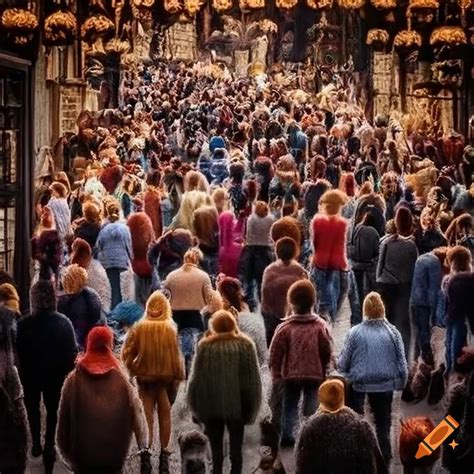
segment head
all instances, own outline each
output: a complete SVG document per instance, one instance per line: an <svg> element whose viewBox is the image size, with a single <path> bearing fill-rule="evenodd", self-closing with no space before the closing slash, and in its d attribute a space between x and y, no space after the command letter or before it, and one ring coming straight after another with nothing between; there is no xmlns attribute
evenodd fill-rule
<svg viewBox="0 0 474 474"><path fill-rule="evenodd" d="M289 237L293 239L297 246L297 253L296 257L298 257L300 252L301 234L301 230L299 225L296 219L290 216L286 216L279 219L272 225L271 230L271 237L274 242L276 242L281 238L285 237Z"/></svg>
<svg viewBox="0 0 474 474"><path fill-rule="evenodd" d="M183 260L183 264L186 265L199 265L199 262L203 259L203 255L199 248L195 247L190 247L192 248L188 249L184 255Z"/></svg>
<svg viewBox="0 0 474 474"><path fill-rule="evenodd" d="M87 201L83 204L82 209L83 215L86 221L86 222L94 224L100 224L101 220L101 210L99 206L95 203L91 201Z"/></svg>
<svg viewBox="0 0 474 474"><path fill-rule="evenodd" d="M257 201L255 204L254 208L254 212L258 217L263 218L267 216L268 215L270 211L269 207L267 203L263 201Z"/></svg>
<svg viewBox="0 0 474 474"><path fill-rule="evenodd" d="M154 291L150 296L146 304L145 313L145 318L159 321L166 321L171 320L171 307L169 301L161 291Z"/></svg>
<svg viewBox="0 0 474 474"><path fill-rule="evenodd" d="M16 288L10 283L4 283L0 285L0 304L4 305L7 308L11 311L15 313L20 313L20 303L18 294Z"/></svg>
<svg viewBox="0 0 474 474"><path fill-rule="evenodd" d="M122 329L127 329L132 326L142 318L144 312L141 306L133 301L122 301L111 311L110 316L112 320L117 322Z"/></svg>
<svg viewBox="0 0 474 474"><path fill-rule="evenodd" d="M456 245L448 250L447 255L447 262L450 267L452 273L463 272L467 272L472 271L472 257L470 251L466 248L460 245Z"/></svg>
<svg viewBox="0 0 474 474"><path fill-rule="evenodd" d="M51 184L49 189L50 189L53 198L66 198L67 196L67 190L66 186L62 183L58 181L56 181Z"/></svg>
<svg viewBox="0 0 474 474"><path fill-rule="evenodd" d="M146 180L146 184L150 186L159 187L161 183L161 174L159 170L151 170L147 175Z"/></svg>
<svg viewBox="0 0 474 474"><path fill-rule="evenodd" d="M296 258L297 252L297 246L295 241L290 237L283 237L276 242L275 248L277 257L285 263L289 263Z"/></svg>
<svg viewBox="0 0 474 474"><path fill-rule="evenodd" d="M345 193L339 190L329 190L324 193L319 202L321 210L325 213L329 215L334 215L339 214L341 209L347 201L347 197Z"/></svg>
<svg viewBox="0 0 474 474"><path fill-rule="evenodd" d="M348 197L354 197L356 194L356 183L355 178L353 173L346 173L341 176L339 184L339 189L345 193Z"/></svg>
<svg viewBox="0 0 474 474"><path fill-rule="evenodd" d="M397 233L402 236L410 236L413 230L413 217L411 212L408 208L404 207L398 207L395 217L395 224Z"/></svg>
<svg viewBox="0 0 474 474"><path fill-rule="evenodd" d="M83 268L87 270L92 259L92 251L90 246L88 242L80 238L76 238L73 242L71 248L72 251L70 260L72 264L76 264Z"/></svg>
<svg viewBox="0 0 474 474"><path fill-rule="evenodd" d="M289 306L294 314L301 315L314 313L313 311L316 301L316 291L310 280L301 280L292 284L289 288L287 298Z"/></svg>
<svg viewBox="0 0 474 474"><path fill-rule="evenodd" d="M83 268L76 264L70 264L65 270L62 277L62 282L64 290L66 294L78 294L83 290L87 283L87 271Z"/></svg>
<svg viewBox="0 0 474 474"><path fill-rule="evenodd" d="M200 243L212 248L217 245L218 223L218 214L216 208L212 206L202 206L194 211L192 225L193 223L194 233Z"/></svg>
<svg viewBox="0 0 474 474"><path fill-rule="evenodd" d="M243 310L245 305L244 295L240 281L238 279L230 277L224 277L219 279L217 285L217 289L223 299L224 307L225 309L229 309L233 307L239 312Z"/></svg>
<svg viewBox="0 0 474 474"><path fill-rule="evenodd" d="M343 409L345 405L345 386L343 381L337 378L333 378L327 380L321 384L318 391L319 407L319 411L326 413L336 413Z"/></svg>
<svg viewBox="0 0 474 474"><path fill-rule="evenodd" d="M365 298L363 304L363 313L367 319L372 320L379 319L383 319L385 316L385 308L383 302L379 293L375 292L370 292Z"/></svg>
<svg viewBox="0 0 474 474"><path fill-rule="evenodd" d="M30 297L32 312L34 314L44 312L55 312L57 307L57 297L53 282L49 280L40 279L39 281L34 284L31 288L30 293Z"/></svg>
<svg viewBox="0 0 474 474"><path fill-rule="evenodd" d="M236 320L234 316L230 311L224 310L220 310L214 313L210 321L210 326L213 332L217 334L236 334L238 331L237 324Z"/></svg>
<svg viewBox="0 0 474 474"><path fill-rule="evenodd" d="M119 220L120 216L120 204L115 200L110 200L106 205L105 209L106 211L106 215L107 219L111 222L115 222Z"/></svg>
<svg viewBox="0 0 474 474"><path fill-rule="evenodd" d="M224 188L217 187L213 192L212 195L212 199L217 210L219 214L226 210L227 204L227 194Z"/></svg>

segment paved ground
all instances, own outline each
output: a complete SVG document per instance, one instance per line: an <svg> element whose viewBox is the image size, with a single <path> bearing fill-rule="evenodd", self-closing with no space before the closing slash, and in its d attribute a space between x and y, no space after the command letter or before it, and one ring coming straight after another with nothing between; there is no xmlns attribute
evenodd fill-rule
<svg viewBox="0 0 474 474"><path fill-rule="evenodd" d="M392 428L392 442L394 459L391 472L395 474L402 473L402 469L398 459L398 450L397 443L400 423L400 419L416 415L428 415L438 422L443 416L442 406L432 407L423 402L415 405L408 405L400 401L400 393L394 397L393 407ZM191 420L185 401L185 387L182 386L173 408L173 431L172 448L174 452L171 461L172 473L179 473L179 452L177 448L177 439L179 434L195 427ZM260 434L258 426L254 425L246 429L244 448L244 465L243 474L250 474L257 468L259 461L258 450ZM345 306L340 317L336 322L333 331L336 348L338 353L343 343L345 336L350 326L349 317L349 308ZM288 449L283 451L282 456L283 463L287 473L294 472L294 461L292 451ZM139 473L139 459L132 454L125 467L125 473ZM41 460L32 460L29 465L28 473L39 474L43 472ZM269 393L270 379L267 367L262 369L262 376L265 393ZM58 461L55 470L55 474L64 474L69 472L62 462ZM157 454L153 456L154 472L158 472L157 465L159 449L158 443L154 450ZM261 417L268 413L268 405L264 404L260 416ZM434 472L438 473L445 472L438 466ZM226 473L230 471L227 465ZM131 453L135 452L135 447Z"/></svg>

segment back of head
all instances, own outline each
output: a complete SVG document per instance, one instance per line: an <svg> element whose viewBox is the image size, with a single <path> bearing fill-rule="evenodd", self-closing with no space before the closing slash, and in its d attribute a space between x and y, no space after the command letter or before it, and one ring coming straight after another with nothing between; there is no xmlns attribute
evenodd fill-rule
<svg viewBox="0 0 474 474"><path fill-rule="evenodd" d="M195 247L190 247L192 248L188 249L184 255L183 259L183 263L186 264L194 265L198 265L201 260L203 259L203 255L199 248Z"/></svg>
<svg viewBox="0 0 474 474"><path fill-rule="evenodd" d="M41 279L31 287L30 293L30 297L32 312L33 314L43 312L55 312L57 308L57 297L55 289L53 283L49 280L45 280Z"/></svg>
<svg viewBox="0 0 474 474"><path fill-rule="evenodd" d="M59 198L65 198L67 195L67 190L66 186L62 183L58 181L56 181L51 184L50 188L52 192L56 193Z"/></svg>
<svg viewBox="0 0 474 474"><path fill-rule="evenodd" d="M101 219L100 213L101 213L100 207L95 203L91 201L86 201L83 205L82 209L83 211L83 215L87 223L100 223Z"/></svg>
<svg viewBox="0 0 474 474"><path fill-rule="evenodd" d="M401 423L401 427L399 441L399 446L400 460L405 468L409 468L428 467L433 465L437 460L439 456L440 450L437 450L429 456L418 459L415 458L419 443L436 427L430 418L421 416L416 417L413 417Z"/></svg>
<svg viewBox="0 0 474 474"><path fill-rule="evenodd" d="M4 283L0 285L0 302L4 304L9 310L16 313L20 313L20 303L18 294L16 288L12 284L8 283Z"/></svg>
<svg viewBox="0 0 474 474"><path fill-rule="evenodd" d="M466 248L460 245L456 245L448 250L447 257L447 262L450 266L452 271L456 272L471 271L472 269L472 257L470 251Z"/></svg>
<svg viewBox="0 0 474 474"><path fill-rule="evenodd" d="M120 206L118 202L114 200L112 200L107 203L106 208L106 215L110 222L115 222L119 220L120 216Z"/></svg>
<svg viewBox="0 0 474 474"><path fill-rule="evenodd" d="M72 250L71 259L71 263L76 264L85 269L87 269L91 261L92 257L92 251L90 246L88 242L80 238L77 238L73 241L71 249Z"/></svg>
<svg viewBox="0 0 474 474"><path fill-rule="evenodd" d="M272 225L271 230L271 237L274 242L277 242L280 238L287 237L291 237L297 245L297 255L299 254L301 239L301 230L297 221L294 217L286 216L279 219Z"/></svg>
<svg viewBox="0 0 474 474"><path fill-rule="evenodd" d="M412 233L413 227L413 217L411 211L406 207L403 206L398 208L395 217L395 224L398 234L402 236L408 236Z"/></svg>
<svg viewBox="0 0 474 474"><path fill-rule="evenodd" d="M146 317L153 320L160 321L165 321L171 319L171 307L169 301L162 292L157 290L150 295L146 304L145 313Z"/></svg>
<svg viewBox="0 0 474 474"><path fill-rule="evenodd" d="M327 380L320 385L318 392L318 397L320 405L319 410L326 413L336 413L343 409L345 405L345 386L343 381L337 378L333 378Z"/></svg>
<svg viewBox="0 0 474 474"><path fill-rule="evenodd" d="M65 270L63 274L62 281L63 286L66 294L79 294L86 285L88 276L87 275L87 271L83 268L76 264L70 264Z"/></svg>
<svg viewBox="0 0 474 474"><path fill-rule="evenodd" d="M231 312L224 310L220 310L215 312L210 321L210 324L214 333L220 334L227 333L233 333L237 332L237 323L234 317Z"/></svg>
<svg viewBox="0 0 474 474"><path fill-rule="evenodd" d="M244 296L242 291L242 287L239 280L235 278L229 277L224 277L218 281L217 285L217 289L220 294L225 300L229 306L234 307L237 311L241 311L243 309L244 301Z"/></svg>
<svg viewBox="0 0 474 474"><path fill-rule="evenodd" d="M322 208L326 214L331 215L335 215L339 213L342 207L347 201L347 197L345 193L336 189L332 189L334 190L329 190L324 193L319 201Z"/></svg>
<svg viewBox="0 0 474 474"><path fill-rule="evenodd" d="M297 252L297 245L295 241L290 237L284 237L277 240L275 248L277 257L284 262L287 263L296 258Z"/></svg>
<svg viewBox="0 0 474 474"><path fill-rule="evenodd" d="M371 320L378 319L383 319L385 316L385 308L383 302L379 293L375 292L370 292L364 300L363 305L363 313L367 319Z"/></svg>
<svg viewBox="0 0 474 474"><path fill-rule="evenodd" d="M309 280L306 279L300 280L292 284L289 289L287 297L288 303L295 314L305 314L312 313L316 302L316 291L312 283Z"/></svg>
<svg viewBox="0 0 474 474"><path fill-rule="evenodd" d="M257 216L261 218L262 218L266 217L269 213L269 207L267 203L263 201L257 201L255 204L254 211Z"/></svg>

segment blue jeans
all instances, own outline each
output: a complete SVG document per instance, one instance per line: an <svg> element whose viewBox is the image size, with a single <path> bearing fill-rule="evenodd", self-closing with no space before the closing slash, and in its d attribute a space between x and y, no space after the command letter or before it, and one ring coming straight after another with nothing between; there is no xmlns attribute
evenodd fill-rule
<svg viewBox="0 0 474 474"><path fill-rule="evenodd" d="M431 308L427 306L416 305L411 307L412 320L416 330L416 355L420 354L425 354L431 352L431 347L430 343L431 337Z"/></svg>
<svg viewBox="0 0 474 474"><path fill-rule="evenodd" d="M298 414L298 406L301 394L303 395L303 416L306 417L310 416L316 411L316 401L317 391L319 384L316 382L302 382L286 381L284 388L283 409L282 432L282 438L294 440L294 431Z"/></svg>
<svg viewBox="0 0 474 474"><path fill-rule="evenodd" d="M447 372L454 370L457 358L460 356L462 348L466 345L467 339L467 326L464 318L459 320L446 320L446 364Z"/></svg>
<svg viewBox="0 0 474 474"><path fill-rule="evenodd" d="M126 269L118 268L107 268L106 271L111 287L111 311L122 301L121 284L121 280L120 276L122 272L126 271Z"/></svg>

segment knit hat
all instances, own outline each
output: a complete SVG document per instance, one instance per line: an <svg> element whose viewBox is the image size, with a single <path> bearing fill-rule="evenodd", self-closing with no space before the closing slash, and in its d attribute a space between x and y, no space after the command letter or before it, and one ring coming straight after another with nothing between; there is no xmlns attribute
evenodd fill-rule
<svg viewBox="0 0 474 474"><path fill-rule="evenodd" d="M210 324L214 332L219 334L226 333L237 332L237 324L235 319L231 312L224 310L219 310L213 315L210 321Z"/></svg>
<svg viewBox="0 0 474 474"><path fill-rule="evenodd" d="M106 326L97 326L90 331L87 338L85 354L79 357L77 365L92 374L99 375L107 373L114 369L120 369L120 363L114 355L112 350L113 346L113 334L110 328Z"/></svg>
<svg viewBox="0 0 474 474"><path fill-rule="evenodd" d="M85 269L87 269L91 261L92 257L92 251L90 246L88 242L81 238L77 238L73 241L71 249L72 250L71 259L71 264L76 264Z"/></svg>
<svg viewBox="0 0 474 474"><path fill-rule="evenodd" d="M363 313L369 320L376 319L383 319L385 316L385 308L383 302L379 293L375 292L370 292L364 300L363 305Z"/></svg>
<svg viewBox="0 0 474 474"><path fill-rule="evenodd" d="M224 148L226 147L225 140L220 136L215 136L210 139L209 144L209 149L212 154L216 149L220 148Z"/></svg>
<svg viewBox="0 0 474 474"><path fill-rule="evenodd" d="M404 207L398 207L395 217L395 224L398 234L404 236L408 236L411 234L413 226L413 217L411 212L408 208Z"/></svg>
<svg viewBox="0 0 474 474"><path fill-rule="evenodd" d="M343 381L339 379L329 379L322 383L318 391L318 396L320 405L319 408L322 412L332 413L336 413L345 407L345 387Z"/></svg>
<svg viewBox="0 0 474 474"><path fill-rule="evenodd" d="M71 264L66 268L62 277L62 283L66 294L76 294L80 292L86 285L88 276L87 271L83 268L76 264Z"/></svg>
<svg viewBox="0 0 474 474"><path fill-rule="evenodd" d="M146 308L145 313L147 318L162 321L166 320L171 319L171 307L169 301L162 292L157 290L151 294L146 304Z"/></svg>
<svg viewBox="0 0 474 474"><path fill-rule="evenodd" d="M6 307L10 310L16 313L20 313L19 298L17 291L13 285L9 283L4 283L0 285L0 300L4 305Z"/></svg>
<svg viewBox="0 0 474 474"><path fill-rule="evenodd" d="M143 308L133 301L123 301L114 308L109 315L111 319L115 321L120 323L125 326L131 326L141 319L144 313Z"/></svg>

